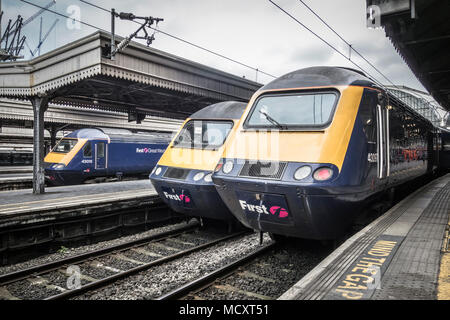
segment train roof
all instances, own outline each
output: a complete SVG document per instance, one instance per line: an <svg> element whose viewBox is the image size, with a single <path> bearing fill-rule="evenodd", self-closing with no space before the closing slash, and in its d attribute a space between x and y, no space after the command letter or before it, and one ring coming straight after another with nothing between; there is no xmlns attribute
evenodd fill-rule
<svg viewBox="0 0 450 320"><path fill-rule="evenodd" d="M358 86L377 87L376 84L363 73L354 69L342 67L317 66L319 67L310 67L291 72L276 79L259 89L261 91L266 90L281 89L294 88L311 87L332 86L351 85Z"/></svg>
<svg viewBox="0 0 450 320"><path fill-rule="evenodd" d="M101 130L96 128L85 128L83 129L76 130L65 136L66 137L72 138L87 139L107 139L110 137Z"/></svg>
<svg viewBox="0 0 450 320"><path fill-rule="evenodd" d="M240 119L247 105L247 103L232 101L225 101L227 102L222 102L210 105L192 114L189 118L194 119Z"/></svg>
<svg viewBox="0 0 450 320"><path fill-rule="evenodd" d="M112 141L140 142L146 143L150 141L155 142L168 143L171 139L171 134L167 133L140 133L134 133L128 130L124 129L88 128L84 128L82 129L76 130L65 136L69 138L76 138L93 140L102 139L109 139Z"/></svg>

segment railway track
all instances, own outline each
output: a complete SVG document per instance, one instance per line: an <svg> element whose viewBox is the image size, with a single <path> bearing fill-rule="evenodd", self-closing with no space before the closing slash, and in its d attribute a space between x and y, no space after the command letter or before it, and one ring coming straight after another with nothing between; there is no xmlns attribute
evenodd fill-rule
<svg viewBox="0 0 450 320"><path fill-rule="evenodd" d="M155 266L164 264L192 253L244 234L240 232L225 236L208 234L199 231L200 224L196 223L173 230L115 246L75 256L49 263L10 273L0 276L0 299L6 300L27 299L44 299L48 300L67 299L97 289Z"/></svg>
<svg viewBox="0 0 450 320"><path fill-rule="evenodd" d="M330 249L313 242L303 242L299 246L273 242L263 246L257 250L202 277L189 282L155 299L158 300L184 299L189 300L238 299L241 300L272 300L276 299L308 272L327 255Z"/></svg>

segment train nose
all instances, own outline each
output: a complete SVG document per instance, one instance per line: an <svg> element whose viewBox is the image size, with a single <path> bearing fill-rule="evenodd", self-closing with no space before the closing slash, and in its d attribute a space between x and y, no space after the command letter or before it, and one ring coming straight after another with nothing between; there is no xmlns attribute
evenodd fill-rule
<svg viewBox="0 0 450 320"><path fill-rule="evenodd" d="M212 173L209 171L190 170L182 176L180 172L172 172L169 167L157 166L162 169L158 175L156 169L150 176L151 182L164 202L173 210L188 216L201 217L209 218L219 220L233 220L234 216L229 211L221 199L216 190L212 181ZM177 178L169 178L173 176Z"/></svg>
<svg viewBox="0 0 450 320"><path fill-rule="evenodd" d="M351 220L349 204L344 195L330 193L330 187L337 175L338 170L330 164L288 163L282 166L271 165L271 168L275 168L271 172L262 170L246 161L236 161L234 167L229 170L219 169L212 177L219 194L234 215L241 223L250 228L261 231L301 238L318 239L334 239L344 232Z"/></svg>

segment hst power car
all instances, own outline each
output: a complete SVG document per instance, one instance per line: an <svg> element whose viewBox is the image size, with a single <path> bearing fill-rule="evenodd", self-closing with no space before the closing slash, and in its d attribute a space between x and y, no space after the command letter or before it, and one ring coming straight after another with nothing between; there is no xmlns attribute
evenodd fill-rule
<svg viewBox="0 0 450 320"><path fill-rule="evenodd" d="M256 92L250 101L223 156L223 166L214 173L213 180L222 199L241 223L248 227L277 235L326 240L341 237L367 203L383 193L409 181L437 170L438 151L432 147L436 130L429 121L412 111L399 100L379 87L362 73L351 69L338 67L311 67L287 74L269 83Z"/></svg>
<svg viewBox="0 0 450 320"><path fill-rule="evenodd" d="M63 138L58 143L44 159L46 181L53 185L60 185L79 184L91 179L101 177L117 177L142 174L148 174L153 169L170 142L170 135L163 133L133 133L127 130L117 129L112 130L92 128L87 128L74 131Z"/></svg>
<svg viewBox="0 0 450 320"><path fill-rule="evenodd" d="M221 220L236 221L218 195L211 178L213 171L216 167L221 157L228 140L232 138L238 122L246 106L245 103L229 101L211 105L193 114L185 122L179 132L172 141L150 176L151 181L160 196L174 211L191 216Z"/></svg>

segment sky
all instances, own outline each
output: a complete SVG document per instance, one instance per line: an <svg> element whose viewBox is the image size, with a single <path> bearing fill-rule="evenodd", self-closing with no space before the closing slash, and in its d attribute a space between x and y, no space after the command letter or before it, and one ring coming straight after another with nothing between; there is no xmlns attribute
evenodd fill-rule
<svg viewBox="0 0 450 320"><path fill-rule="evenodd" d="M160 17L164 19L157 27L161 30L273 75L278 76L303 68L317 65L355 67L348 59L343 57L294 21L267 0L85 0L107 9L115 8L117 12L130 12L138 16ZM402 85L426 91L397 52L385 34L384 29L370 29L366 27L366 0L302 0L309 6L340 34L349 43L396 85ZM157 32L152 47L232 74L265 84L270 82L273 78L201 50ZM55 20L60 19L41 47L41 54L97 31L95 28L83 25L77 26L67 19L46 11L42 16L43 20L43 34L45 34ZM329 42L348 57L349 47L327 28L298 0L272 0ZM50 9L66 15L76 17L99 28L110 30L110 14L77 0L58 0ZM19 0L0 0L4 14L1 26L4 30L8 18L14 19L20 14L25 20L40 9ZM23 31L32 50L38 46L40 17L23 27ZM132 22L116 19L116 33L126 37L137 29L137 25ZM372 76L384 84L390 83L354 53L351 58ZM42 7L52 0L26 0ZM25 58L30 58L29 51L26 47Z"/></svg>

